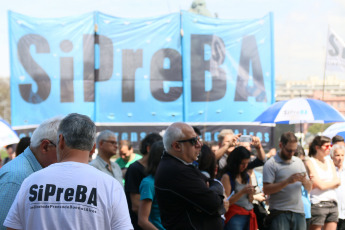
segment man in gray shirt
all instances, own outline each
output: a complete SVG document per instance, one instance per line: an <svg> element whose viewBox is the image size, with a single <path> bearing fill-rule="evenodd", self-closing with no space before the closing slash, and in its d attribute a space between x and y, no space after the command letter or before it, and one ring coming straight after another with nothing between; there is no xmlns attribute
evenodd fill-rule
<svg viewBox="0 0 345 230"><path fill-rule="evenodd" d="M110 158L115 155L116 155L117 147L117 140L115 135L116 134L109 130L103 130L98 136L96 142L98 150L98 154L96 158L88 164L92 166L113 177L120 182L120 183L123 187L122 176L122 172L119 165L115 162L110 161Z"/></svg>
<svg viewBox="0 0 345 230"><path fill-rule="evenodd" d="M306 230L306 224L302 199L301 186L303 185L306 190L310 192L312 184L307 175L306 174L306 169L303 163L299 158L294 156L297 149L297 138L292 132L286 132L281 137L279 145L280 151L277 155L268 160L264 166L263 173L263 189L265 194L269 195L270 215L271 218L270 229L291 230Z"/></svg>

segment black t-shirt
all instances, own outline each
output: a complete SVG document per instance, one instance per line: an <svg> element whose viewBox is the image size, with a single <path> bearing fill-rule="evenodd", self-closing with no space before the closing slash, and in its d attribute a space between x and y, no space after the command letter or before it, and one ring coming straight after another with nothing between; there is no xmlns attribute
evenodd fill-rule
<svg viewBox="0 0 345 230"><path fill-rule="evenodd" d="M130 193L136 194L140 194L139 190L140 184L143 178L147 176L145 169L145 168L142 164L137 161L136 161L128 167L125 177L125 192L127 200L128 206L129 211L132 223L133 226L135 230L140 229L141 229L138 225L138 217L132 210L132 205L130 197Z"/></svg>

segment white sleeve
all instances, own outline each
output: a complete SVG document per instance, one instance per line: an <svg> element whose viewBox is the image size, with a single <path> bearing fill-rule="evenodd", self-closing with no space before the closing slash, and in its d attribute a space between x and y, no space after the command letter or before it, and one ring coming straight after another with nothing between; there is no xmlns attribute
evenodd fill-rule
<svg viewBox="0 0 345 230"><path fill-rule="evenodd" d="M24 223L24 215L25 207L24 209L25 203L24 205L26 195L25 192L25 185L23 182L20 189L17 194L15 199L8 213L3 225L10 228L17 229L24 229L25 224Z"/></svg>
<svg viewBox="0 0 345 230"><path fill-rule="evenodd" d="M123 188L121 188L120 184L118 184L114 183L113 187L115 191L112 191L112 194L114 194L112 206L111 227L112 229L125 230L134 229L132 225L129 213L128 208L126 197Z"/></svg>

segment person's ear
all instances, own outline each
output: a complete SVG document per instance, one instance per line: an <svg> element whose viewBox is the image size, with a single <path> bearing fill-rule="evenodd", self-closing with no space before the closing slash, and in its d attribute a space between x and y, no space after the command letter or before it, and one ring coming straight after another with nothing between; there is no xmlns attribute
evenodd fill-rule
<svg viewBox="0 0 345 230"><path fill-rule="evenodd" d="M181 151L181 144L175 141L176 142L173 142L172 146L174 150L179 151Z"/></svg>
<svg viewBox="0 0 345 230"><path fill-rule="evenodd" d="M41 152L45 153L48 152L49 148L48 150L49 147L49 143L50 144L49 140L42 140L40 144L40 148Z"/></svg>
<svg viewBox="0 0 345 230"><path fill-rule="evenodd" d="M89 156L92 156L94 154L96 147L96 143L95 143L92 148L92 149L89 154Z"/></svg>
<svg viewBox="0 0 345 230"><path fill-rule="evenodd" d="M65 143L64 137L61 133L59 136L58 146L62 151L64 149Z"/></svg>

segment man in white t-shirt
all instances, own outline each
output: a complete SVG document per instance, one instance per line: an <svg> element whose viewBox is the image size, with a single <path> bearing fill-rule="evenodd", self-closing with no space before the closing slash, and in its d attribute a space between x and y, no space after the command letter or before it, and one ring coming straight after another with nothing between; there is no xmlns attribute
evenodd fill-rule
<svg viewBox="0 0 345 230"><path fill-rule="evenodd" d="M10 229L104 229L133 229L130 219L125 195L121 185L117 180L87 164L90 154L95 150L95 142L96 128L94 123L86 116L74 113L69 115L62 120L58 130L57 158L59 163L55 163L44 169L34 173L25 179L5 220L4 225Z"/></svg>

